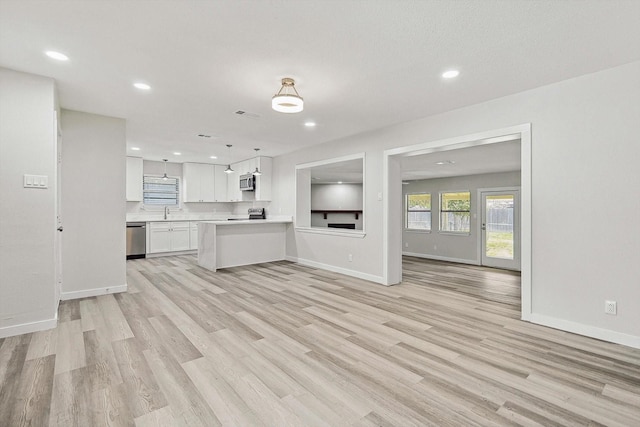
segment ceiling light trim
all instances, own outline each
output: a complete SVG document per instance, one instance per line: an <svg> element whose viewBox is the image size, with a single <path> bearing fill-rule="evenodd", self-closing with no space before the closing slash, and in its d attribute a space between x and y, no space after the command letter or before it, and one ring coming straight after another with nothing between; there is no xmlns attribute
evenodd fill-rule
<svg viewBox="0 0 640 427"><path fill-rule="evenodd" d="M444 72L443 71L442 77L446 79L452 79L459 76L460 72L458 71L460 70L452 69Z"/></svg>
<svg viewBox="0 0 640 427"><path fill-rule="evenodd" d="M151 89L151 86L145 83L141 82L137 82L133 84L134 87L141 90L147 91Z"/></svg>
<svg viewBox="0 0 640 427"><path fill-rule="evenodd" d="M54 51L45 51L45 55L49 57L50 58L60 61L68 61L69 57L66 55L60 52Z"/></svg>

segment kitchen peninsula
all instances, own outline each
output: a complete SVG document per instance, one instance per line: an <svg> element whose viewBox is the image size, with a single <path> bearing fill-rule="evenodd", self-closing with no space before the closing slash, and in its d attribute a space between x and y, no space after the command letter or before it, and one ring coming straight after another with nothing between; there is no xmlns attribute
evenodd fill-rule
<svg viewBox="0 0 640 427"><path fill-rule="evenodd" d="M198 223L198 265L213 271L222 268L282 260L285 259L285 249L286 229L293 221L288 217L287 219L244 220L228 221L203 221Z"/></svg>

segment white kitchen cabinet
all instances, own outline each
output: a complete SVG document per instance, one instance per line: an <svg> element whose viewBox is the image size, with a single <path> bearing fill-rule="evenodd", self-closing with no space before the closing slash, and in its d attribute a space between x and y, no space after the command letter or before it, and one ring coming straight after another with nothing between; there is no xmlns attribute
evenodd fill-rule
<svg viewBox="0 0 640 427"><path fill-rule="evenodd" d="M224 202L228 201L228 191L227 187L228 175L224 171L227 167L223 165L214 165L215 183L215 187L214 191L215 195L215 202Z"/></svg>
<svg viewBox="0 0 640 427"><path fill-rule="evenodd" d="M230 165L235 172L228 175L227 196L228 201L236 202L239 201L271 201L272 159L268 157L257 157L246 160ZM261 175L255 177L255 191L241 191L239 187L240 176L247 174L251 174L255 171L256 167L260 170Z"/></svg>
<svg viewBox="0 0 640 427"><path fill-rule="evenodd" d="M183 202L216 202L215 187L215 165L196 163L183 163L183 181L184 185L183 198Z"/></svg>
<svg viewBox="0 0 640 427"><path fill-rule="evenodd" d="M252 159L248 159L241 162L241 175L250 174L251 174L255 171L256 165L256 160L257 159L253 158Z"/></svg>
<svg viewBox="0 0 640 427"><path fill-rule="evenodd" d="M241 165L238 163L230 165L234 172L227 175L227 201L233 202L242 201L242 195L239 186L240 173L238 172Z"/></svg>
<svg viewBox="0 0 640 427"><path fill-rule="evenodd" d="M135 157L126 157L126 201L136 201L138 202L143 201L143 159Z"/></svg>
<svg viewBox="0 0 640 427"><path fill-rule="evenodd" d="M148 253L171 252L171 222L152 222L148 224L149 236Z"/></svg>
<svg viewBox="0 0 640 427"><path fill-rule="evenodd" d="M171 239L171 250L174 251L188 250L191 249L190 244L190 222L186 221L179 222L172 222Z"/></svg>
<svg viewBox="0 0 640 427"><path fill-rule="evenodd" d="M191 221L190 224L190 249L197 249L198 247L198 222L196 221Z"/></svg>
<svg viewBox="0 0 640 427"><path fill-rule="evenodd" d="M148 228L149 232L148 253L157 253L179 251L187 250L191 249L190 244L190 221L178 221L176 222L150 222Z"/></svg>
<svg viewBox="0 0 640 427"><path fill-rule="evenodd" d="M256 166L261 171L261 175L255 177L256 180L255 201L270 201L272 196L271 190L272 184L272 158L266 157L257 157L255 160L254 172Z"/></svg>

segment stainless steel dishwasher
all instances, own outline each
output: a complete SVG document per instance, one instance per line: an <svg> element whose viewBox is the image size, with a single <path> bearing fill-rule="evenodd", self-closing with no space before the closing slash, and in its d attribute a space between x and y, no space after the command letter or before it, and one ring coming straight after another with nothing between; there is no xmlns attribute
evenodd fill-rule
<svg viewBox="0 0 640 427"><path fill-rule="evenodd" d="M126 222L126 258L128 259L145 258L146 254L146 222Z"/></svg>

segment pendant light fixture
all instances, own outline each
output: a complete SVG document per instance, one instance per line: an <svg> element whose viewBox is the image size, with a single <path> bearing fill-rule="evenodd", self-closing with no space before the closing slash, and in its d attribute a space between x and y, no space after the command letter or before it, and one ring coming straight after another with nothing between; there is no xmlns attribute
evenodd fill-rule
<svg viewBox="0 0 640 427"><path fill-rule="evenodd" d="M164 174L162 178L164 181L168 180L167 171L166 172L167 163L168 159L163 159L164 165Z"/></svg>
<svg viewBox="0 0 640 427"><path fill-rule="evenodd" d="M256 166L255 170L252 174L255 176L259 176L263 174L260 172L258 167ZM256 162L258 159L258 151L261 149L257 148L254 148L254 149L256 153Z"/></svg>
<svg viewBox="0 0 640 427"><path fill-rule="evenodd" d="M304 102L302 97L300 96L295 88L295 81L291 78L283 78L281 87L277 94L272 97L272 107L275 111L285 113L297 113L303 111L303 106Z"/></svg>
<svg viewBox="0 0 640 427"><path fill-rule="evenodd" d="M232 145L231 144L227 144L228 151L229 157L229 163L227 167L224 172L228 174L230 174L234 172L230 165L231 159L231 149Z"/></svg>

